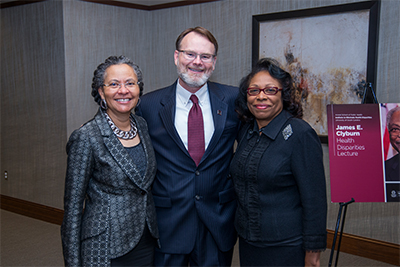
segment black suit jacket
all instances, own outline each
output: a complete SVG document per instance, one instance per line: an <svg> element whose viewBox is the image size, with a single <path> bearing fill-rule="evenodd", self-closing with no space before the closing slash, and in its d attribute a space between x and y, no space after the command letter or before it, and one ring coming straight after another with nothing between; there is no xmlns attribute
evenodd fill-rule
<svg viewBox="0 0 400 267"><path fill-rule="evenodd" d="M304 248L311 251L317 251L326 249L326 232L327 210L326 185L323 162L323 155L321 145L317 134L305 121L295 118L287 111L283 110L266 126L261 129L261 136L256 122L247 124L240 132L240 141L231 165L231 170L239 204L235 220L235 225L239 235L247 241L258 246L276 245L278 242L282 245L290 245L302 243ZM291 255L281 255L286 258Z"/></svg>
<svg viewBox="0 0 400 267"><path fill-rule="evenodd" d="M141 176L135 162L112 131L101 109L93 119L71 134L67 146L68 160L65 186L64 207L64 217L61 230L65 266L110 266L110 258L115 258L127 253L137 244L140 239L146 223L153 237L158 238L158 232L153 198L150 189L156 173L156 165L154 151L147 130L147 125L143 118L134 115L139 135L145 151L147 164L147 169L144 177Z"/></svg>
<svg viewBox="0 0 400 267"><path fill-rule="evenodd" d="M385 171L386 181L400 181L400 171L399 167L400 163L400 154L398 154L393 157L385 161Z"/></svg>
<svg viewBox="0 0 400 267"><path fill-rule="evenodd" d="M199 221L203 222L211 233L220 250L227 251L233 248L237 238L233 223L236 206L236 201L232 181L228 176L229 164L233 154L233 145L238 131L239 121L234 108L234 101L238 92L237 88L220 84L208 82L208 87L215 129L213 136L198 167L190 156L174 126L176 99L176 83L165 88L144 95L136 113L145 118L149 126L149 131L155 151L158 169L153 188L153 192L157 214L157 218L160 234L161 251L165 253L189 254L194 246Z"/></svg>

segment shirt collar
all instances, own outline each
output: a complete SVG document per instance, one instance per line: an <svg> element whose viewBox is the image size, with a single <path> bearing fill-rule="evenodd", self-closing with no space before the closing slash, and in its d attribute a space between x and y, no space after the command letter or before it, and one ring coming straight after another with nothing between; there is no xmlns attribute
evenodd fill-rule
<svg viewBox="0 0 400 267"><path fill-rule="evenodd" d="M255 119L254 118L254 123L253 128L250 134L256 132L256 133L261 132L268 137L274 141L284 125L292 116L288 111L284 110L282 110L282 112L277 115L268 125L264 127L259 130L258 125ZM249 137L250 139L250 135L249 134Z"/></svg>
<svg viewBox="0 0 400 267"><path fill-rule="evenodd" d="M188 91L179 84L179 80L177 83L176 92L178 102L179 100L185 107L189 102L190 98L192 94L192 93ZM204 101L206 101L207 96L208 96L207 92L208 88L207 83L205 84L194 94L198 97L200 106L201 105L203 105Z"/></svg>

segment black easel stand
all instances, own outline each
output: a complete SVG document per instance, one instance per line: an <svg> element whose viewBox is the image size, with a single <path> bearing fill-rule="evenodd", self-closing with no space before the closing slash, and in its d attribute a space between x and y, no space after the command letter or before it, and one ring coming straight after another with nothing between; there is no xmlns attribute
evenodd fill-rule
<svg viewBox="0 0 400 267"><path fill-rule="evenodd" d="M364 85L364 92L362 102L362 104L365 104L366 103L366 99L368 91L368 88L370 92L371 91L373 98L373 103L377 104L378 102L377 98L372 86L372 83L369 83Z"/></svg>
<svg viewBox="0 0 400 267"><path fill-rule="evenodd" d="M329 267L332 265L332 261L335 248L336 242L337 237L341 219L341 215L343 207L344 207L344 210L340 234L338 245L335 262L335 266L337 266L338 259L340 250L340 247L342 236L344 225L347 210L347 206L352 203L356 201L352 197L351 201L344 203L339 203L340 205L335 232L333 241L332 246L329 263Z"/></svg>

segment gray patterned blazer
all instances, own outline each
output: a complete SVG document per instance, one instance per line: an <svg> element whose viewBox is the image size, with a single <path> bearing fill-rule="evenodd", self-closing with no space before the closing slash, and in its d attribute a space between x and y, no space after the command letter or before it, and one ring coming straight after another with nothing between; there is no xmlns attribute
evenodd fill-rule
<svg viewBox="0 0 400 267"><path fill-rule="evenodd" d="M141 176L132 158L112 131L105 118L103 112L100 108L94 118L72 133L67 144L67 152L68 156L64 202L64 216L61 231L64 259L66 266L110 266L110 259L124 255L132 249L140 239L146 223L153 237L158 238L155 210L151 188L156 172L156 165L154 151L148 134L146 121L141 117L133 115L144 150L147 157L147 168L145 176Z"/></svg>

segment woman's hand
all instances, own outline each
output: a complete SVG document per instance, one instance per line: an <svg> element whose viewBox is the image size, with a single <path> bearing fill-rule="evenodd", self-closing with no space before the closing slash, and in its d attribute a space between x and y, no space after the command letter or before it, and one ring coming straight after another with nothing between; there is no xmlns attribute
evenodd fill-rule
<svg viewBox="0 0 400 267"><path fill-rule="evenodd" d="M305 257L305 267L320 267L320 252L308 252L307 250Z"/></svg>

